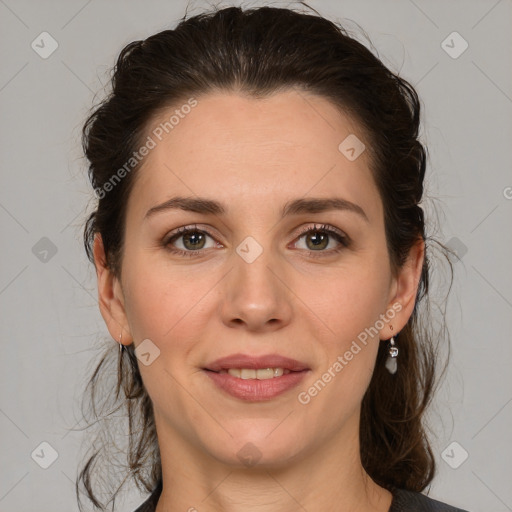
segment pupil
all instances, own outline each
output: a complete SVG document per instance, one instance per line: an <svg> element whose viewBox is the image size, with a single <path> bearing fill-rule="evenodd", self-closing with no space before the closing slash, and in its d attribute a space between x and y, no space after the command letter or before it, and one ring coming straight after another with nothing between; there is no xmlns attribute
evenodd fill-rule
<svg viewBox="0 0 512 512"><path fill-rule="evenodd" d="M311 240L313 241L313 245L316 247L322 244L327 239L327 235L323 234L316 233L316 234L311 236L310 239Z"/></svg>
<svg viewBox="0 0 512 512"><path fill-rule="evenodd" d="M184 237L184 241L191 243L192 247L197 247L201 242L201 238L204 236L200 233L195 233L193 234L189 234Z"/></svg>

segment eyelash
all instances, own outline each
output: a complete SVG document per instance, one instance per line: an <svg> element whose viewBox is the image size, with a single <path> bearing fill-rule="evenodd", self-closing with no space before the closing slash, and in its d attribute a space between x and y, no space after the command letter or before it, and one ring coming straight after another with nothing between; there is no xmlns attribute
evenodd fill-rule
<svg viewBox="0 0 512 512"><path fill-rule="evenodd" d="M328 251L318 251L304 250L313 258L325 257L341 251L350 245L350 238L334 227L325 224L318 226L316 224L312 227L310 226L302 230L296 238L298 240L306 234L311 232L316 233L324 233L336 239L340 244L336 249L332 249ZM214 236L206 230L202 229L198 229L196 225L192 226L186 226L178 229L165 238L162 244L167 250L176 255L188 257L199 257L204 250L190 251L186 251L172 247L171 243L187 233L202 233L214 238Z"/></svg>

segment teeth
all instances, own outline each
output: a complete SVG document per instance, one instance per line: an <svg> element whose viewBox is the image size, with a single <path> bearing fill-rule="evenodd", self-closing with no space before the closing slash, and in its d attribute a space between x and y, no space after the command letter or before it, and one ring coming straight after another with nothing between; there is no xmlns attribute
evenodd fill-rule
<svg viewBox="0 0 512 512"><path fill-rule="evenodd" d="M257 375L260 370L248 369L241 369L240 372L240 378L243 379L256 379Z"/></svg>
<svg viewBox="0 0 512 512"><path fill-rule="evenodd" d="M284 375L290 373L290 370L281 368L252 369L238 369L233 368L226 370L222 370L218 373L227 373L232 376L246 380L249 379L265 380Z"/></svg>
<svg viewBox="0 0 512 512"><path fill-rule="evenodd" d="M276 377L282 376L282 375L286 373L286 374L290 372L288 369L285 370L281 368L274 368L273 371L273 376Z"/></svg>

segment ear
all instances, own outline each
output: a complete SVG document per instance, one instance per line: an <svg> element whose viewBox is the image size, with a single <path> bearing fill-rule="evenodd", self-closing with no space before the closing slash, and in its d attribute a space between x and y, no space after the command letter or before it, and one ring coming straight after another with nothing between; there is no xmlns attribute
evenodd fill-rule
<svg viewBox="0 0 512 512"><path fill-rule="evenodd" d="M98 292L98 299L100 311L110 333L113 339L118 342L122 333L122 343L128 346L131 342L131 335L125 311L123 290L119 281L106 266L106 259L101 235L97 233L94 238L93 249L94 261L96 269Z"/></svg>
<svg viewBox="0 0 512 512"><path fill-rule="evenodd" d="M420 237L410 250L407 258L402 267L398 270L398 274L393 277L390 292L390 298L387 311L393 309L396 313L392 320L387 323L380 332L380 338L384 340L390 338L404 328L409 319L412 314L415 305L417 292L421 276L425 253L425 244L423 239Z"/></svg>

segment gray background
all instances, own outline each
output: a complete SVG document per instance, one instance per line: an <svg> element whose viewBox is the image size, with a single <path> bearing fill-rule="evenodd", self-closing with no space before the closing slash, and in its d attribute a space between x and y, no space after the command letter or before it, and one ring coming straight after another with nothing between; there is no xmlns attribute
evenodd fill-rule
<svg viewBox="0 0 512 512"><path fill-rule="evenodd" d="M0 47L1 161L0 220L2 246L0 274L1 341L0 374L0 512L68 512L77 509L73 485L83 433L68 430L81 424L78 403L99 344L107 342L108 334L97 307L95 274L81 247L81 229L93 196L87 184L79 140L81 126L92 103L102 98L110 66L125 43L173 26L184 13L186 1L28 1L0 0ZM475 512L512 511L511 462L512 378L510 333L512 329L512 172L512 71L511 46L512 4L510 0L449 1L355 1L309 1L325 17L354 20L365 29L384 63L415 84L424 106L423 140L429 147L428 191L443 212L439 237L460 254L448 311L453 351L446 381L438 394L432 416L437 436L432 439L440 469L429 495ZM59 43L56 51L44 60L30 45L45 30ZM45 470L30 456L43 441L49 443L59 457ZM127 493L119 510L131 511L144 498L136 491ZM452 38L441 44L455 30L470 44L466 51L454 59L444 49L459 53L462 41ZM191 2L190 14L198 13L205 2Z"/></svg>

